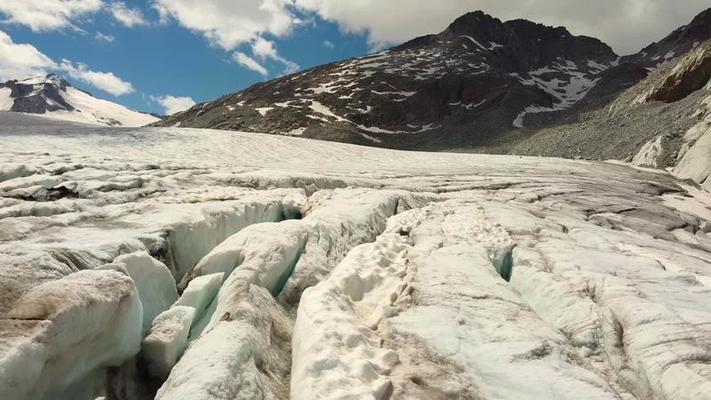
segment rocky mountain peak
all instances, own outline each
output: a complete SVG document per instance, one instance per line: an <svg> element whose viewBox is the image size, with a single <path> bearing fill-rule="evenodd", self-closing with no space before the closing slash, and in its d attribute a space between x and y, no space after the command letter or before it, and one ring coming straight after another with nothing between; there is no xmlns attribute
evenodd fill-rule
<svg viewBox="0 0 711 400"><path fill-rule="evenodd" d="M711 8L705 10L699 14L693 19L691 23L681 28L684 33L688 35L697 35L697 38L704 37L711 35Z"/></svg>
<svg viewBox="0 0 711 400"><path fill-rule="evenodd" d="M451 36L464 35L468 35L482 39L499 39L503 33L504 29L502 21L481 11L474 11L463 15L452 22L446 30L442 34Z"/></svg>
<svg viewBox="0 0 711 400"><path fill-rule="evenodd" d="M600 40L590 37L573 35L564 27L553 27L523 19L518 19L504 22L481 11L475 11L464 15L456 20L443 32L437 36L440 40L472 39L486 46L492 47L492 51L502 59L502 68L512 72L526 72L530 68L536 68L548 65L559 58L572 61L589 59L599 63L610 62L618 57L611 48Z"/></svg>
<svg viewBox="0 0 711 400"><path fill-rule="evenodd" d="M67 87L73 87L64 77L58 74L54 73L49 73L49 74L42 76L33 77L17 81L14 81L18 84L28 86L47 85L54 86L62 90L66 90Z"/></svg>
<svg viewBox="0 0 711 400"><path fill-rule="evenodd" d="M637 83L647 75L647 61L621 60L609 46L596 38L574 35L564 27L555 27L520 19L504 22L481 11L474 11L457 18L442 32L419 37L394 48L374 54L321 66L253 86L247 89L192 108L161 121L156 125L221 129L280 134L379 146L422 150L485 146L519 129L535 129L583 108L606 103L621 91ZM708 29L697 25L707 17L703 15L683 29L689 32ZM689 51L684 46L675 51Z"/></svg>
<svg viewBox="0 0 711 400"><path fill-rule="evenodd" d="M0 88L7 88L11 89L10 96L14 101L10 111L41 114L58 110L71 111L76 109L64 99L62 92L66 92L66 89L73 86L58 74L48 74L48 75L29 78L22 80L14 80L0 84Z"/></svg>
<svg viewBox="0 0 711 400"><path fill-rule="evenodd" d="M11 80L0 84L0 111L8 111L35 114L53 118L91 124L115 126L141 126L159 120L155 117L129 109L119 104L96 98L90 93L75 87L60 75L51 73L46 75L19 80Z"/></svg>

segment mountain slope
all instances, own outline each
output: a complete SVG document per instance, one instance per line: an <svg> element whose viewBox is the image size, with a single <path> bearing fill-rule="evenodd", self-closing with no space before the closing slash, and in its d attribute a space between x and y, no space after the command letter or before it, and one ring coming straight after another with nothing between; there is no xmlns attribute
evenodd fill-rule
<svg viewBox="0 0 711 400"><path fill-rule="evenodd" d="M323 66L256 85L246 90L202 104L158 122L156 126L199 127L290 135L387 147L427 150L450 149L491 149L529 153L528 146L536 153L598 158L604 153L621 158L631 157L647 139L645 132L653 120L660 129L687 130L693 121L671 118L663 114L639 115L634 130L640 134L619 148L623 153L615 149L616 140L592 144L596 147L609 145L610 151L588 150L560 137L561 147L543 149L531 142L522 147L515 144L539 132L547 132L589 119L589 114L603 109L643 80L659 66L676 61L711 37L711 12L710 8L661 40L632 55L619 57L606 45L597 39L571 35L564 27L554 28L523 20L501 21L478 11L460 17L441 33L421 37L381 53ZM598 128L607 131L606 118L585 124L593 142Z"/></svg>
<svg viewBox="0 0 711 400"><path fill-rule="evenodd" d="M105 100L99 99L86 92L76 88L57 75L51 74L44 77L37 77L18 81L13 80L0 84L0 111L7 111L28 113L50 118L97 125L135 127L149 124L158 121L157 117L129 109L124 106Z"/></svg>
<svg viewBox="0 0 711 400"><path fill-rule="evenodd" d="M571 35L564 27L554 28L523 20L504 22L480 12L473 12L459 18L440 34L424 36L381 53L323 66L253 86L247 90L196 106L155 124L161 126L200 127L295 135L307 137L393 147L453 147L486 143L503 133L523 124L527 116L542 112L567 109L584 97L600 78L602 72L616 64L618 57L609 47L597 39Z"/></svg>
<svg viewBox="0 0 711 400"><path fill-rule="evenodd" d="M667 60L684 55L703 42L711 37L711 8L700 12L689 24L680 27L658 42L653 43L646 47L636 54L627 57L623 57L623 61L642 64L648 67L653 67Z"/></svg>
<svg viewBox="0 0 711 400"><path fill-rule="evenodd" d="M567 119L535 131L528 137L504 140L502 145L478 151L594 159L615 159L628 161L641 166L660 168L673 168L675 173L684 178L690 178L710 189L711 161L711 77L711 39L697 45L683 57L667 60L650 72L648 76L630 88L619 93L609 104L574 115Z"/></svg>

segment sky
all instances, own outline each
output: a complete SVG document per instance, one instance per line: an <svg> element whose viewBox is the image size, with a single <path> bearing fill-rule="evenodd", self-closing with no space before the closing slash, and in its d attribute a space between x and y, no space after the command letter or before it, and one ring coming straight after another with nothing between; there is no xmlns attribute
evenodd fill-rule
<svg viewBox="0 0 711 400"><path fill-rule="evenodd" d="M61 74L77 86L95 95L142 111L169 114L276 77L326 63L363 55L425 34L440 32L457 17L469 11L482 10L503 20L524 18L554 26L566 26L573 34L593 36L609 43L619 55L630 54L663 37L711 5L710 0L406 0L10 0L0 0L0 81L30 77L52 72Z"/></svg>

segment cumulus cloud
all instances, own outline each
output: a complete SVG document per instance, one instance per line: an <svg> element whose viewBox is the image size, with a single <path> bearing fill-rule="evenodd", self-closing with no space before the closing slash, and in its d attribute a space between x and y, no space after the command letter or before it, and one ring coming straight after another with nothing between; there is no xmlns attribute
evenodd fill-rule
<svg viewBox="0 0 711 400"><path fill-rule="evenodd" d="M323 46L329 49L334 49L335 47L334 43L328 40L324 40L322 43Z"/></svg>
<svg viewBox="0 0 711 400"><path fill-rule="evenodd" d="M293 73L300 68L297 64L282 57L277 51L274 42L264 39L264 35L283 37L291 33L294 26L302 26L305 21L293 15L293 0L214 0L206 3L194 0L154 0L154 7L159 12L163 23L172 18L181 25L206 37L211 44L227 51L232 51L243 45L251 45L253 58L240 51L233 53L233 57L239 64L264 76L268 76L268 70L255 59L276 61L284 66L284 73Z"/></svg>
<svg viewBox="0 0 711 400"><path fill-rule="evenodd" d="M156 102L162 106L164 110L165 114L170 115L186 110L195 105L196 103L192 98L188 97L179 97L168 95L164 96L155 97L151 96L150 99Z"/></svg>
<svg viewBox="0 0 711 400"><path fill-rule="evenodd" d="M208 2L192 0L155 0L154 5L163 18L173 18L184 27L203 34L211 43L228 51L233 50L242 44L250 42L264 34L269 34L279 37L284 36L290 33L295 19L288 7L293 0L213 0Z"/></svg>
<svg viewBox="0 0 711 400"><path fill-rule="evenodd" d="M89 14L97 12L101 9L103 4L102 0L2 0L0 3L0 14L5 16L4 22L26 26L36 32L55 30L66 28L80 29L75 25L74 21Z"/></svg>
<svg viewBox="0 0 711 400"><path fill-rule="evenodd" d="M132 93L134 89L132 85L109 72L98 72L90 70L85 64L76 63L63 59L59 64L30 44L22 44L14 43L11 37L4 32L0 30L0 80L22 79L35 76L44 75L51 71L59 71L74 79L82 81L116 96Z"/></svg>
<svg viewBox="0 0 711 400"><path fill-rule="evenodd" d="M214 45L231 52L243 45L251 44L253 55L251 65L259 64L255 59L280 60L270 57L267 36L286 37L294 28L308 26L315 16L337 23L342 31L366 35L371 46L376 49L406 41L420 35L442 31L457 17L467 12L480 9L503 20L524 18L554 26L566 26L573 34L593 36L605 41L621 54L636 52L646 45L661 38L709 6L708 0L602 0L597 1L545 0L449 0L442 2L415 0L393 0L383 1L361 0L215 0L208 2L193 0L154 0L154 7L160 12L162 20L174 19L183 26L205 36ZM284 63L286 71L298 69L295 65Z"/></svg>
<svg viewBox="0 0 711 400"><path fill-rule="evenodd" d="M124 1L116 1L108 3L104 0L1 0L0 5L0 14L6 17L3 22L27 26L35 32L57 30L69 28L79 31L83 30L77 25L77 21L103 10L107 11L121 24L128 27L149 24L140 9L128 7Z"/></svg>
<svg viewBox="0 0 711 400"><path fill-rule="evenodd" d="M130 8L123 2L114 2L109 5L109 10L113 16L118 22L127 27L133 27L139 25L147 25L148 23L141 11L136 8Z"/></svg>
<svg viewBox="0 0 711 400"><path fill-rule="evenodd" d="M482 10L503 20L523 18L556 26L565 25L573 34L594 36L605 41L621 54L636 52L646 45L663 37L679 26L689 22L696 14L709 6L708 0L605 0L591 1L551 0L521 0L517 1L485 0L451 0L436 2L416 0L392 0L376 2L367 0L294 0L294 4L302 10L315 13L325 20L336 22L345 33L365 33L373 48L402 42L423 34L436 33L444 29L457 17L469 11Z"/></svg>
<svg viewBox="0 0 711 400"><path fill-rule="evenodd" d="M258 73L265 77L269 74L268 70L258 62L244 53L240 52L235 52L232 56L235 61L242 66Z"/></svg>
<svg viewBox="0 0 711 400"><path fill-rule="evenodd" d="M110 43L115 41L115 37L109 34L105 34L101 32L97 31L95 37L95 39L101 42L105 42Z"/></svg>
<svg viewBox="0 0 711 400"><path fill-rule="evenodd" d="M46 74L48 70L55 68L56 65L54 61L30 44L22 44L14 43L11 37L4 32L0 30L0 81L6 81L12 79L23 79L29 77Z"/></svg>
<svg viewBox="0 0 711 400"><path fill-rule="evenodd" d="M254 55L262 60L272 60L281 63L284 67L284 74L292 74L300 69L299 65L280 56L277 50L274 42L258 37L257 37L252 44L252 52Z"/></svg>
<svg viewBox="0 0 711 400"><path fill-rule="evenodd" d="M263 59L267 58L278 59L279 57L274 42L262 38L258 38L252 43L252 48L253 54Z"/></svg>
<svg viewBox="0 0 711 400"><path fill-rule="evenodd" d="M135 91L131 83L125 81L110 72L99 72L88 69L86 65L81 63L73 63L69 60L63 59L57 68L73 79L80 80L115 96L119 96L129 94Z"/></svg>

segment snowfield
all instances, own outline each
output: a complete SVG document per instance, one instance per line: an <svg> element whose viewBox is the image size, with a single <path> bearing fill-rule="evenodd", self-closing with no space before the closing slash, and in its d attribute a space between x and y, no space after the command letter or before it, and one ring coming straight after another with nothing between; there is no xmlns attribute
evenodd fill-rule
<svg viewBox="0 0 711 400"><path fill-rule="evenodd" d="M190 129L154 128L131 129L39 125L0 127L0 399L146 399L179 400L278 399L546 399L695 400L711 398L711 196L694 182L679 180L664 172L608 163L524 157L405 152L277 136Z"/></svg>

